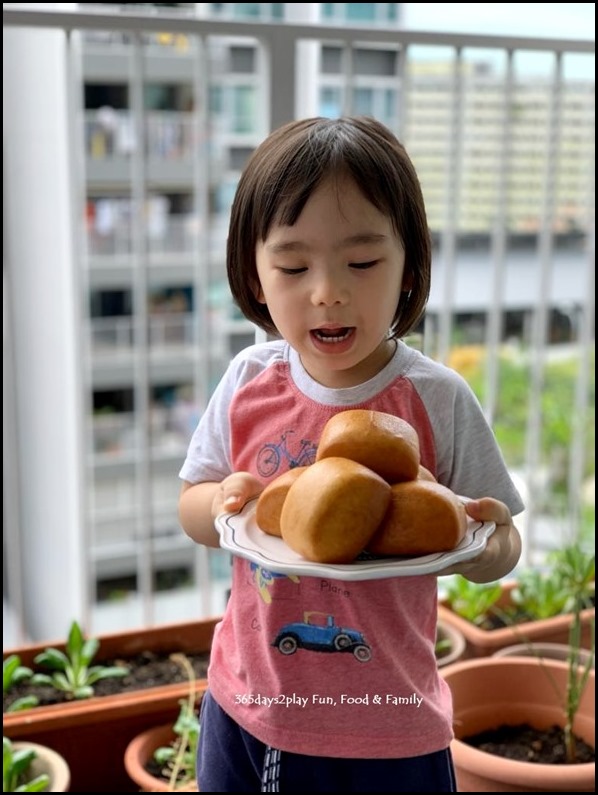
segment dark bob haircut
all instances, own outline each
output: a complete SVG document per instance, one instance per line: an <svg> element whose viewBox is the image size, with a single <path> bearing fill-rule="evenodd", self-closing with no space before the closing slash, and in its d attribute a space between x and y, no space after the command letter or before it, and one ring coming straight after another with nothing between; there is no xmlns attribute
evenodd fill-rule
<svg viewBox="0 0 598 795"><path fill-rule="evenodd" d="M411 289L400 294L390 332L393 337L402 337L415 327L423 314L429 296L431 271L431 242L420 183L413 165L403 146L389 129L370 117L345 117L340 119L312 118L291 122L274 131L252 154L239 181L232 207L227 248L227 274L233 298L245 316L269 334L278 335L267 307L255 298L259 283L256 265L257 244L265 241L273 225L292 226L297 220L310 196L327 177L347 175L352 178L366 199L389 218L405 249L404 283Z"/></svg>

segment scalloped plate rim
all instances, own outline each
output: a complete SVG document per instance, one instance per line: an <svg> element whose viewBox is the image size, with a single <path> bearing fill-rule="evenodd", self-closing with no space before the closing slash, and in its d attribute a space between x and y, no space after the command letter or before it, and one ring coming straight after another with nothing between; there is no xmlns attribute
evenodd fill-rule
<svg viewBox="0 0 598 795"><path fill-rule="evenodd" d="M412 557L382 558L356 561L348 564L331 564L307 561L295 552L281 539L264 533L255 522L256 497L246 503L240 511L232 513L223 513L216 518L215 525L220 537L220 547L274 573L326 577L343 580L353 581L433 574L454 563L466 561L478 556L485 549L487 541L496 528L494 522L480 522L469 518L465 537L456 548L448 552ZM465 503L469 498L459 497Z"/></svg>

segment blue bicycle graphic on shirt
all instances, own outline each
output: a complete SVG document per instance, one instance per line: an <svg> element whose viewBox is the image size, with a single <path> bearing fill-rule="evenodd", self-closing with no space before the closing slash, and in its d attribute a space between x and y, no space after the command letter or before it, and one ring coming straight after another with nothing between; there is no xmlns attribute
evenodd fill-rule
<svg viewBox="0 0 598 795"><path fill-rule="evenodd" d="M299 451L296 455L292 455L287 446L287 436L294 432L290 430L281 435L281 439L279 443L268 443L263 446L259 452L257 458L257 468L260 475L264 477L269 477L278 471L283 460L287 462L290 469L313 464L315 461L317 446L308 440L302 439Z"/></svg>

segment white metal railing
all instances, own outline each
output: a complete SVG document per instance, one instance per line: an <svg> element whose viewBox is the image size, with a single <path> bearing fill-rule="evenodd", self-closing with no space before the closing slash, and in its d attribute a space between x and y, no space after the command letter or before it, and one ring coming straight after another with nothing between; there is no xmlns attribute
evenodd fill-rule
<svg viewBox="0 0 598 795"><path fill-rule="evenodd" d="M199 419L200 414L198 406L178 395L168 404L155 402L151 409L150 428L152 449L154 457L175 455L180 457L185 455L190 433ZM116 412L99 410L93 414L92 423L94 465L112 463L119 458L133 458L137 447L135 413L128 411ZM121 481L114 481L115 486L119 489L133 490L132 485L125 486ZM163 500L154 490L152 497ZM169 497L173 496L171 488Z"/></svg>
<svg viewBox="0 0 598 795"><path fill-rule="evenodd" d="M85 116L85 132L86 154L94 160L100 160L119 155L129 157L135 151L137 143L132 114L125 110L116 110L108 105L93 111L86 111ZM194 126L192 114L176 111L161 112L155 111L146 112L143 135L144 149L147 156L168 160L191 157L196 143L194 139Z"/></svg>
<svg viewBox="0 0 598 795"><path fill-rule="evenodd" d="M131 227L132 206L129 200L118 198L102 198L88 202L88 244L90 257L99 258L130 257L133 252L133 231ZM157 201L162 197L154 197L148 202L146 211L147 223L147 255L157 261L159 255L186 255L191 257L196 249L198 233L196 220L192 215L180 217L168 214L167 200L164 196L164 202Z"/></svg>
<svg viewBox="0 0 598 795"><path fill-rule="evenodd" d="M68 97L69 192L73 197L71 241L63 255L73 263L72 282L80 292L96 281L123 283L123 267L129 268L133 312L128 318L90 320L84 311L78 317L77 338L81 351L67 381L80 413L61 418L80 465L62 475L81 495L80 523L64 521L64 510L47 508L65 495L43 495L43 523L36 520L27 482L45 483L38 446L53 444L53 436L37 436L35 448L21 443L26 394L64 395L64 384L27 382L20 365L43 378L55 356L56 333L42 330L30 295L35 263L44 263L46 242L36 231L37 219L55 208L41 199L40 183L29 184L9 172L21 139L5 111L6 190L12 224L20 206L24 220L20 228L9 226L5 270L11 308L4 322L8 372L5 378L5 535L8 597L21 634L38 635L53 623L31 618L23 543L31 555L33 526L50 526L59 546L80 549L85 583L70 602L91 629L96 618L92 585L100 566L89 551L100 548L103 567L121 521L130 521L139 594L134 620L152 624L163 612L152 589L156 523L168 526L167 483L176 484L177 466L157 450L151 394L155 345L223 351L222 337L209 320L229 314L210 304L210 272L221 272L228 203L240 166L229 163L227 147L250 150L274 127L301 114L366 112L375 114L403 138L421 176L435 242L433 288L421 343L428 354L451 362L455 337L482 342L485 361L485 408L491 422L497 417L506 324L518 338L514 358L529 361L530 377L519 403L528 405L525 457L513 471L527 494L526 555L530 561L548 545L561 543L579 528L591 446L586 434L593 387L594 189L594 42L450 34L347 26L199 19L189 13L149 15L129 11L32 9L26 4L3 4L5 32L62 31L65 39L50 42L64 62ZM558 355L550 343L552 310L570 318L566 349L575 372L570 440L566 454L567 507L547 516L542 402L548 366ZM81 106L83 35L94 34L96 53L115 40L127 62L128 111L85 111ZM90 421L89 403L98 346L131 354L130 383L137 397L134 413ZM187 70L194 111L145 112L142 85L154 57L162 57L164 70L172 54ZM193 315L151 316L147 299L156 261L174 269L177 254L184 254L195 299ZM155 161L185 160L193 210L184 218L161 212L148 224ZM194 575L201 603L190 597L186 608L192 616L222 609L211 594L212 553L193 547ZM204 404L217 377L204 355L187 361L195 409ZM111 196L105 184L86 186L91 161L118 164L120 156L127 166L114 174L126 187L126 197ZM256 48L254 74L222 74L223 53L231 42ZM132 454L114 474L115 487L99 477L97 453L112 440ZM113 200L111 225L101 226L85 203ZM378 74L365 76L360 68L368 52L387 52ZM64 586L44 569L32 570L38 588L54 590ZM39 247L23 259L14 241ZM172 497L170 528L176 533L176 497ZM8 62L5 72L15 81L20 71ZM111 519L110 488L117 488ZM13 101L28 103L26 92ZM103 606L99 627L108 620Z"/></svg>
<svg viewBox="0 0 598 795"><path fill-rule="evenodd" d="M194 313L184 312L165 312L161 314L153 314L149 316L149 343L152 348L175 346L190 346L194 344L196 319ZM130 316L108 317L96 318L91 322L92 346L96 353L107 353L111 355L122 353L130 354L134 341L134 319Z"/></svg>

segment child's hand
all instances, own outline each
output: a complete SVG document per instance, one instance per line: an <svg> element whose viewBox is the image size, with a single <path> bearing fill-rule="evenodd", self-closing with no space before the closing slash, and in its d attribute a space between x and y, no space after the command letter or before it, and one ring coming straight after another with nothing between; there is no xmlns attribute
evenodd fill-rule
<svg viewBox="0 0 598 795"><path fill-rule="evenodd" d="M214 519L219 515L223 513L230 513L238 511L251 499L258 496L264 488L264 484L259 481L248 472L237 472L228 476L221 482L220 486L215 495L212 504L212 516Z"/></svg>
<svg viewBox="0 0 598 795"><path fill-rule="evenodd" d="M496 523L496 529L489 538L483 552L477 557L471 560L455 564L441 571L440 575L459 574L474 582L484 583L499 579L513 570L521 555L521 541L519 533L513 524L509 508L503 503L490 497L468 502L464 505L469 516L478 521L491 522Z"/></svg>

